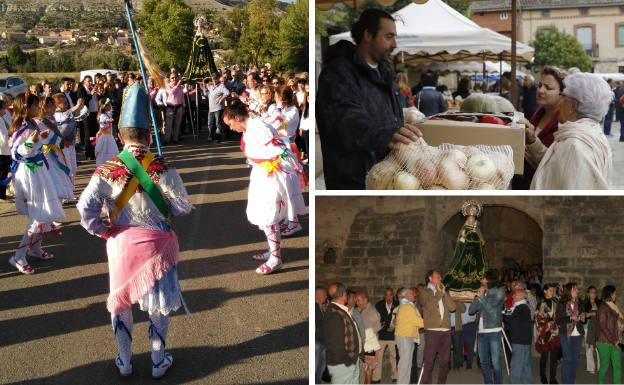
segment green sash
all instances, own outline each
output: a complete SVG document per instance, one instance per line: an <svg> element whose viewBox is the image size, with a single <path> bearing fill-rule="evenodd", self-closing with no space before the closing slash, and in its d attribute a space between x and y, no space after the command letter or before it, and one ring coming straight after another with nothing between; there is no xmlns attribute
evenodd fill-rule
<svg viewBox="0 0 624 385"><path fill-rule="evenodd" d="M165 218L168 219L169 215L168 206L161 192L153 181L149 176L146 171L132 154L125 150L122 150L118 156L121 161L128 167L134 176L138 179L139 183Z"/></svg>

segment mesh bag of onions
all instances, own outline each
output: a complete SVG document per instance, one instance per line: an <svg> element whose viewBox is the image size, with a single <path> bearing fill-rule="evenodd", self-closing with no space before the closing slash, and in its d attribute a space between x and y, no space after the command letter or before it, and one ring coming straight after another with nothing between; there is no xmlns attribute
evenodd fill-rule
<svg viewBox="0 0 624 385"><path fill-rule="evenodd" d="M366 188L370 190L480 190L507 189L514 174L513 152L510 146L489 146L485 145L467 146L452 145L444 143L437 147L430 146L421 138L409 145L404 145L393 151L381 162L372 167L366 177Z"/></svg>

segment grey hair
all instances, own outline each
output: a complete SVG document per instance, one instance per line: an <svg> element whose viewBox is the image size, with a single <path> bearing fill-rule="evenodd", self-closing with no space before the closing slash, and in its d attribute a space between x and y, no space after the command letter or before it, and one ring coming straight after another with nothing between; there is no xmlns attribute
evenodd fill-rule
<svg viewBox="0 0 624 385"><path fill-rule="evenodd" d="M398 299L404 299L409 291L412 290L409 288L402 288L398 294L397 292L397 296L400 298Z"/></svg>

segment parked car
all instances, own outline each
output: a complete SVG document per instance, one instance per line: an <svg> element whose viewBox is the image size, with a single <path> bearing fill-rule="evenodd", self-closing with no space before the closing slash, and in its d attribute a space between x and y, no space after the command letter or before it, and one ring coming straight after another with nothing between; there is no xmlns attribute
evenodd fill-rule
<svg viewBox="0 0 624 385"><path fill-rule="evenodd" d="M18 76L6 76L4 77L0 77L0 93L5 93L9 94L13 97L28 92L28 85L23 79Z"/></svg>

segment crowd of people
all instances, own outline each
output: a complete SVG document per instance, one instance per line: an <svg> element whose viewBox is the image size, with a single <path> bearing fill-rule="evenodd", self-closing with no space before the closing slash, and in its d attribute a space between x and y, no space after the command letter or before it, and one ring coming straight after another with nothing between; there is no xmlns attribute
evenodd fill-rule
<svg viewBox="0 0 624 385"><path fill-rule="evenodd" d="M323 169L325 184L328 189L364 189L367 172L377 163L383 161L391 151L414 142L423 136L419 128L404 121L403 108L415 107L427 117L447 111L451 104L455 108L475 92L499 94L489 97L511 99L511 90L517 87L519 98L513 107L516 111L524 113L524 119L517 122L525 127L525 173L512 182L513 189L565 190L608 189L613 158L607 137L610 133L614 112L622 125L620 140L624 140L624 84L607 81L596 74L582 72L573 67L566 71L552 66L545 66L535 80L531 74L518 82L507 72L502 74L499 82L491 90L486 82L472 86L469 78L459 80L457 91L451 92L445 85L439 84L437 74L430 72L421 73L419 80L410 81L404 71L395 72L388 59L397 46L396 22L392 15L380 9L371 8L364 11L351 28L352 41L341 40L327 49L319 79L316 115L323 156Z"/></svg>
<svg viewBox="0 0 624 385"><path fill-rule="evenodd" d="M586 371L595 375L596 383L604 384L610 370L614 384L621 384L621 367L624 336L624 315L616 303L618 296L615 286L607 285L600 289L590 286L586 288L584 297L576 283L544 283L540 267L520 264L501 272L488 270L481 279L481 285L471 303L454 299L442 283L442 276L436 271L428 271L424 283L412 287L386 288L383 299L376 301L370 299L365 289L352 290L337 281L327 287L317 286L315 293L316 308L315 381L352 384L380 383L384 367L389 366L391 380L399 384L431 383L437 355L438 383L446 383L449 372L480 368L484 383L503 384L503 366L508 367L509 383L534 384L532 355L539 355L539 376L542 384L575 383L583 344L586 352ZM385 357L389 357L389 365L385 364Z"/></svg>
<svg viewBox="0 0 624 385"><path fill-rule="evenodd" d="M54 257L41 249L41 239L56 228L63 219L62 209L51 203L54 199L46 193L37 197L30 180L21 178L19 164L24 161L46 185L55 186L60 203L75 203L74 186L78 165L76 151L84 150L86 160L95 160L96 169L117 155L123 144L118 134L122 105L126 93L135 83L144 88L142 77L132 73L121 72L117 74L108 73L84 76L80 84L69 78L63 78L57 88L46 81L31 86L26 94L18 96L15 100L8 94L0 94L0 199L7 200L7 187L11 186L19 213L32 213L34 209L20 208L23 201L33 199L43 204L50 213L40 218L33 214L19 249L11 262L20 272L30 274L35 271L27 261L27 256L48 259ZM297 78L291 73L286 80L273 73L268 66L250 69L245 78L237 65L230 69L224 68L224 74L214 73L209 81L202 81L194 88L174 68L162 83L153 78L148 79L149 97L155 112L158 127L164 144L179 143L187 110L196 104L189 101L197 95L196 89L208 99L208 141L219 140L228 136L235 122L226 118L224 108L238 105L246 111L246 118L252 117L271 127L280 142L296 157L291 171L301 176L301 188L307 179L303 165L307 162L310 122L309 111L309 92L307 74ZM301 214L299 207L291 213L288 223L282 222L279 231L285 236L293 235L302 229L295 215ZM252 194L268 199L272 195L260 188ZM268 260L268 252L254 256L259 260ZM271 264L275 269L279 264L271 259ZM287 166L273 165L283 171ZM43 166L48 172L37 171ZM271 185L269 189L276 190L277 186ZM274 271L265 267L265 273ZM165 84L161 90L157 83Z"/></svg>

